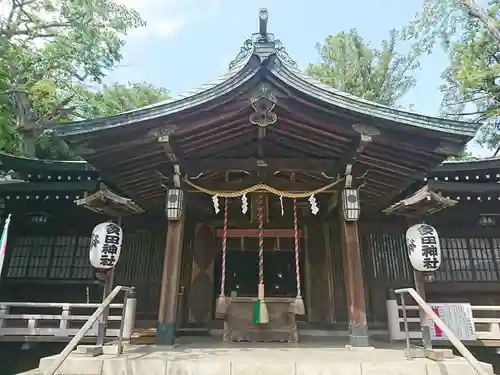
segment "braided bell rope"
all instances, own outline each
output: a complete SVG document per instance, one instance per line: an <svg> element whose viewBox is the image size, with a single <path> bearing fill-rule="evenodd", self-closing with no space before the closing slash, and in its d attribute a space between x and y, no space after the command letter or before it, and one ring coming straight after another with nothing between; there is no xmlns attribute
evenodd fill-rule
<svg viewBox="0 0 500 375"><path fill-rule="evenodd" d="M233 198L240 197L246 194L264 190L277 196L281 196L287 198L307 198L313 195L321 193L329 189L342 182L345 178L341 178L331 183L314 190L305 192L292 192L282 191L274 188L266 184L257 184L241 190L235 191L217 191L204 188L192 182L187 179L184 180L187 184L199 191L213 196L217 196L223 198Z"/></svg>

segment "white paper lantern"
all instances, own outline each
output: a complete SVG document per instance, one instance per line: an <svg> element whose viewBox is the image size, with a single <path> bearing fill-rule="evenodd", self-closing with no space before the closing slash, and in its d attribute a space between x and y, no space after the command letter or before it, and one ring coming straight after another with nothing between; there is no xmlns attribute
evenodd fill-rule
<svg viewBox="0 0 500 375"><path fill-rule="evenodd" d="M406 232L406 239L408 254L412 265L415 270L423 272L431 272L439 269L441 262L441 252L439 236L435 228L427 224L417 224L410 227Z"/></svg>
<svg viewBox="0 0 500 375"><path fill-rule="evenodd" d="M123 237L123 232L120 226L111 222L106 222L100 224L95 227L91 235L89 259L93 267L100 269L110 269L116 266L120 256Z"/></svg>

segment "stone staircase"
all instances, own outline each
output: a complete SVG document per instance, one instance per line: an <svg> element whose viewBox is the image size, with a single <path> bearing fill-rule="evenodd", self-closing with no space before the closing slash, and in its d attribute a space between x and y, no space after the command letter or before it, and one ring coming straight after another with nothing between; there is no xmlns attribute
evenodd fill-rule
<svg viewBox="0 0 500 375"><path fill-rule="evenodd" d="M181 347L127 346L123 355L102 355L94 357L75 353L71 354L55 374L62 375L261 375L399 375L478 375L463 358L450 355L443 356L437 360L426 358L407 359L402 349L379 349L369 348L363 349L343 348L305 347L286 345L251 345L239 344L224 348L219 346L215 347L197 348ZM53 356L43 358L38 369L21 375L41 375L57 356ZM484 368L489 374L493 374L492 365L484 363Z"/></svg>

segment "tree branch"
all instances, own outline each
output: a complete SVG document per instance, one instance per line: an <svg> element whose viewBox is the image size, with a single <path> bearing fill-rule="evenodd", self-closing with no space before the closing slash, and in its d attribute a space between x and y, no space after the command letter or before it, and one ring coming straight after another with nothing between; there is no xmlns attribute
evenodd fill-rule
<svg viewBox="0 0 500 375"><path fill-rule="evenodd" d="M485 10L476 5L475 0L462 0L462 4L466 7L470 16L477 19L483 23L483 25L487 28L493 38L494 37L500 43L500 31L497 27L497 22L490 17L488 15Z"/></svg>

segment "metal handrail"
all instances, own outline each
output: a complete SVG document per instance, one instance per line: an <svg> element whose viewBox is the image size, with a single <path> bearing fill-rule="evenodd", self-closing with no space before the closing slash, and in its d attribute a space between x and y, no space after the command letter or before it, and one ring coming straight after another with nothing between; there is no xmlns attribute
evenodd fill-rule
<svg viewBox="0 0 500 375"><path fill-rule="evenodd" d="M134 287L116 286L113 290L100 305L88 320L80 329L63 350L51 364L43 373L43 375L53 375L76 347L80 341L91 328L104 312L106 308L110 305L114 298L122 291L126 292L125 298L127 298L129 292L133 291ZM125 299L122 312L122 320L120 328L119 345L119 352L122 350L120 349L123 336L124 321L124 312L126 309L126 299Z"/></svg>
<svg viewBox="0 0 500 375"><path fill-rule="evenodd" d="M402 288L394 291L395 294L399 294L408 293L417 303L421 308L433 321L446 335L451 343L466 360L477 373L479 375L489 375L478 360L474 356L443 321L420 296L414 288ZM409 338L407 320L405 319L405 329L407 337L407 345L409 345ZM403 303L402 305L404 314L406 315L406 308L404 304L404 298L402 298ZM43 374L46 375L52 375L50 374Z"/></svg>

